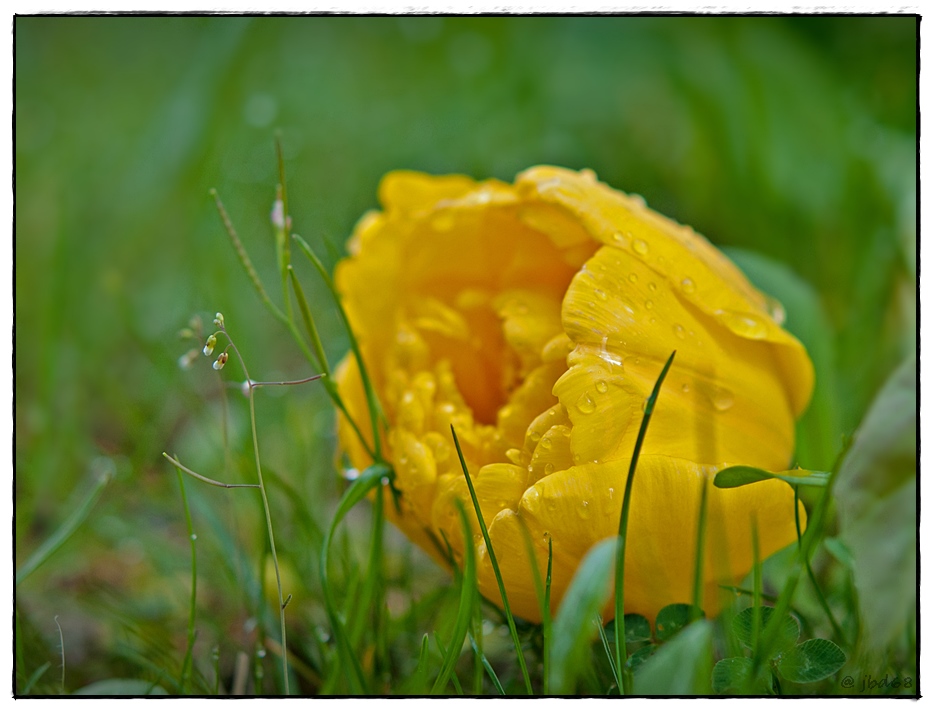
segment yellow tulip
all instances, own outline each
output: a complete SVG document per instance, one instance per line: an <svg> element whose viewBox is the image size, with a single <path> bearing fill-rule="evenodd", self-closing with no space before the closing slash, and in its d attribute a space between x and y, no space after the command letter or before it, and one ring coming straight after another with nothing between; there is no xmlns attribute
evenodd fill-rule
<svg viewBox="0 0 933 711"><path fill-rule="evenodd" d="M610 189L589 172L537 166L519 175L514 184L398 171L385 176L379 191L383 210L363 217L349 243L350 256L336 267L336 282L388 423L381 434L399 493L399 512L388 495L387 514L411 539L441 561L448 545L459 563L465 546L455 500L474 511L449 429L456 429L502 573L512 610L529 621L541 620L526 542L529 535L539 571L546 570L549 537L553 545L552 603L555 611L582 557L596 542L617 534L625 482L646 399L671 351L678 353L664 384L641 453L633 487L625 576L625 610L653 618L664 604L691 601L701 487L709 484L703 607L710 614L720 607L720 584L736 584L753 566L751 526L757 524L762 558L796 540L793 491L777 479L731 490L713 489L710 478L725 466L741 464L773 470L786 470L794 450L794 421L806 407L813 387L813 369L804 347L777 324L774 303L754 289L734 265L701 236L647 208L642 199ZM348 357L339 368L338 386L349 412L365 433L369 421L358 366ZM487 553L473 515L479 590L494 603L501 600ZM340 442L356 467L372 462L344 418L340 418Z"/></svg>

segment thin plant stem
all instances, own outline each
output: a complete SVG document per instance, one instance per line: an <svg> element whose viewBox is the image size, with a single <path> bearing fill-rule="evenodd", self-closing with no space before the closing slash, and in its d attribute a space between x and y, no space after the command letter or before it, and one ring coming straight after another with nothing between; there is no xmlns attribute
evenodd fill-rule
<svg viewBox="0 0 933 711"><path fill-rule="evenodd" d="M626 695L625 663L628 659L625 644L624 598L624 572L628 522L633 482L639 456L660 389L676 354L675 350L667 360L645 404L643 417L636 441L626 481L619 526L615 574L615 636L616 648L615 652L616 676L620 682L619 691L621 695Z"/></svg>
<svg viewBox="0 0 933 711"><path fill-rule="evenodd" d="M176 467L186 520L187 529L191 551L191 589L186 651L182 667L179 685L181 694L184 694L190 672L193 656L193 650L196 638L195 623L196 619L197 583L196 535L193 529L193 524L184 484L184 478L180 469Z"/></svg>
<svg viewBox="0 0 933 711"><path fill-rule="evenodd" d="M65 671L66 667L63 634L62 629L58 620L58 615L55 615L54 621L58 630L60 642L60 651L62 672L61 673L61 682L60 691L63 696L65 693Z"/></svg>
<svg viewBox="0 0 933 711"><path fill-rule="evenodd" d="M262 474L258 436L256 423L255 408L254 387L249 386L249 397L250 419L255 463L257 472L258 484L262 500L276 581L279 607L279 615L282 643L282 670L285 695L289 695L288 659L285 618L285 606L272 522L271 512ZM237 356L246 378L247 382L252 383L245 361L236 345L226 331L225 326L221 325L221 329L228 339L231 348Z"/></svg>
<svg viewBox="0 0 933 711"><path fill-rule="evenodd" d="M211 485L226 489L241 488L260 488L260 484L231 484L218 481L207 477L198 473L182 464L175 458L163 452L163 457L179 469L192 476L202 481Z"/></svg>
<svg viewBox="0 0 933 711"><path fill-rule="evenodd" d="M830 622L836 636L842 643L846 644L846 637L835 618L823 593L817 581L808 557L803 559L811 583L821 606L826 614ZM794 502L795 523L798 541L798 551L802 544L802 537L799 512L799 497L798 486L794 485L794 491L795 495Z"/></svg>

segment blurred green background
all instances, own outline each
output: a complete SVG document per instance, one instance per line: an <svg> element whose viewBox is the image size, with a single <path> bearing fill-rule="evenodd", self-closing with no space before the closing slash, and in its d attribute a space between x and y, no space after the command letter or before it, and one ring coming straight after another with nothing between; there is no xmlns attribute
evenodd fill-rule
<svg viewBox="0 0 933 711"><path fill-rule="evenodd" d="M219 309L257 379L296 378L311 374L297 347L257 299L225 235L207 190L216 187L273 298L279 295L270 215L277 179L273 137L281 129L293 225L333 267L356 220L376 203L377 182L389 169L406 168L511 180L522 169L541 163L592 169L608 184L644 196L650 206L695 228L732 252L755 279L756 252L784 264L783 279L797 285L802 302L788 306L789 325L812 349L820 384L799 450L801 465L827 469L887 375L916 345L916 17L243 18L17 17L15 23L15 396L15 556L19 566L72 510L102 470L117 475L77 534L16 591L26 676L59 652L55 614L63 627L70 689L104 677L139 674L165 649L184 649L190 555L177 479L160 452L174 452L203 473L230 481L252 480L245 399L229 392L230 456L223 455L223 391L205 359L183 372L177 359L192 346L175 335L196 312L209 322ZM319 388L309 385L257 397L262 459L272 473L277 534L298 586L314 591L315 545L337 495L331 407ZM264 536L254 497L187 481L200 540L200 606L206 613L196 652L205 659L217 644L223 667L254 641L259 590L254 563ZM347 344L325 289L303 262L298 268L333 359L339 358ZM322 618L311 593L290 608L298 629L312 629Z"/></svg>

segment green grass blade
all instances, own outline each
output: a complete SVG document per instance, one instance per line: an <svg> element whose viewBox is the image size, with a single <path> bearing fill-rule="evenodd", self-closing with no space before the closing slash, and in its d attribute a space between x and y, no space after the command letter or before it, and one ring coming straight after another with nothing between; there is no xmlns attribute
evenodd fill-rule
<svg viewBox="0 0 933 711"><path fill-rule="evenodd" d="M50 558L74 533L86 519L106 486L112 478L112 472L106 471L98 475L84 498L53 534L42 543L16 572L15 579L15 585L17 586Z"/></svg>
<svg viewBox="0 0 933 711"><path fill-rule="evenodd" d="M706 522L708 511L708 493L709 483L707 479L703 477L702 484L702 489L697 528L697 541L695 557L693 596L693 609L691 613L691 621L698 618L703 605L703 570L705 546Z"/></svg>
<svg viewBox="0 0 933 711"><path fill-rule="evenodd" d="M627 653L625 645L624 598L624 575L627 529L633 482L638 460L647 430L661 387L676 354L675 350L667 360L645 404L644 413L636 441L627 477L620 519L615 574L615 606L616 676L622 683L619 688L620 694L625 695L625 665Z"/></svg>
<svg viewBox="0 0 933 711"><path fill-rule="evenodd" d="M450 645L448 649L448 653L444 658L440 672L432 688L431 693L435 694L443 691L450 675L459 657L471 620L477 591L475 550L470 543L474 538L465 512L461 503L457 500L457 507L460 515L464 541L468 542L464 547L464 566L461 578L461 592L459 606Z"/></svg>
<svg viewBox="0 0 933 711"><path fill-rule="evenodd" d="M319 560L321 584L325 600L325 606L337 644L340 656L353 672L350 676L351 688L354 693L364 693L366 686L363 673L356 656L351 649L348 633L339 615L328 573L328 560L330 545L337 527L350 510L364 498L370 490L381 485L383 478L391 475L391 469L385 464L377 464L368 468L350 486L340 500L322 547Z"/></svg>
<svg viewBox="0 0 933 711"><path fill-rule="evenodd" d="M463 696L463 690L455 671L451 672L450 679L458 695ZM446 658L447 652L436 631L433 634L435 643L440 653L442 658Z"/></svg>
<svg viewBox="0 0 933 711"><path fill-rule="evenodd" d="M370 415L374 441L374 458L377 460L381 459L381 440L379 431L380 409L379 404L356 338L333 281L321 262L308 244L299 235L293 235L300 248L318 271L333 298L346 329L351 349L357 361Z"/></svg>
<svg viewBox="0 0 933 711"><path fill-rule="evenodd" d="M460 462L470 493L474 508L500 592L503 606L521 670L527 693L531 695L533 691L513 616L511 612L504 583L498 563L468 469L453 425L451 425L451 431ZM470 539L465 539L467 543L466 547L470 547Z"/></svg>
<svg viewBox="0 0 933 711"><path fill-rule="evenodd" d="M470 642L474 652L479 658L483 667L487 673L494 686L500 695L505 696L505 692L494 670L485 655L480 651L472 634L470 636Z"/></svg>
<svg viewBox="0 0 933 711"><path fill-rule="evenodd" d="M191 669L194 644L196 639L196 632L195 627L197 604L197 572L196 535L193 529L193 524L184 483L184 478L180 469L176 468L182 498L191 550L191 588L190 603L186 650L179 681L180 693L185 694Z"/></svg>
<svg viewBox="0 0 933 711"><path fill-rule="evenodd" d="M575 694L578 675L588 660L587 651L589 643L596 636L597 618L612 593L611 578L617 540L612 538L600 542L590 549L579 566L563 598L554 620L550 673L550 691L557 694Z"/></svg>
<svg viewBox="0 0 933 711"><path fill-rule="evenodd" d="M614 679L617 689L622 687L615 667L614 658L604 626L600 617L599 624L597 625L600 639Z"/></svg>
<svg viewBox="0 0 933 711"><path fill-rule="evenodd" d="M281 203L281 224L275 224L275 235L276 249L282 285L283 296L288 319L292 320L292 311L288 293L288 273L290 269L291 255L291 246L288 236L291 226L291 219L288 209L288 202L287 185L285 175L285 165L281 142L281 137L279 133L275 137L276 156L279 180L277 188L277 201Z"/></svg>
<svg viewBox="0 0 933 711"><path fill-rule="evenodd" d="M34 685L44 674L51 666L51 662L46 662L34 671L24 685L22 690L17 693L20 695L28 695Z"/></svg>
<svg viewBox="0 0 933 711"><path fill-rule="evenodd" d="M226 231L239 260L259 297L271 312L275 315L277 319L286 324L290 322L288 317L272 302L261 281L244 246L239 238L230 218L216 190L211 188L210 194L213 199Z"/></svg>

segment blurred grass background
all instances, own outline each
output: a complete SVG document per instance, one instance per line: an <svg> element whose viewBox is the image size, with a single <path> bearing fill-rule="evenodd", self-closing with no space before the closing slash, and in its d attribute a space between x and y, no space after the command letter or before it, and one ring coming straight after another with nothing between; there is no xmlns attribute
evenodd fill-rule
<svg viewBox="0 0 933 711"><path fill-rule="evenodd" d="M272 135L281 129L294 227L333 267L356 220L374 204L378 181L389 169L406 168L511 180L522 169L541 162L593 170L610 185L643 195L651 207L692 226L718 244L757 252L782 262L819 304L821 445L801 454L801 465L827 469L892 367L916 348L916 17L454 18L17 17L15 21L15 397L15 551L17 566L67 517L100 470L116 474L87 522L50 561L16 590L25 675L58 656L58 614L67 656L66 689L155 668L165 649L184 649L190 557L177 479L160 452L176 452L193 468L226 481L252 480L244 398L230 391L231 456L225 458L221 434L223 394L205 361L183 372L176 361L191 346L175 336L195 312L209 321L219 309L257 379L306 377L309 368L283 329L265 312L231 250L207 190L217 188L272 295L278 294L270 215L277 178ZM324 617L314 597L316 545L340 487L334 471L333 410L319 388L311 384L257 397L262 456L271 473L276 531L297 598L289 609L299 649ZM195 655L209 663L214 645L226 670L238 649L252 650L262 625L256 554L264 546L258 502L248 494L213 489L187 481L199 542L199 639ZM347 345L322 284L303 263L299 270L334 361ZM418 566L421 555L403 548L399 566ZM427 564L423 576L444 577Z"/></svg>

